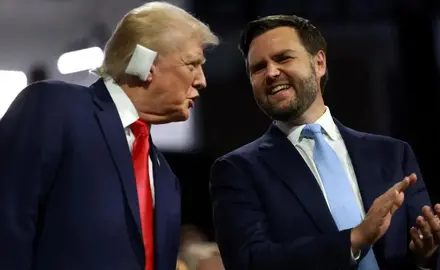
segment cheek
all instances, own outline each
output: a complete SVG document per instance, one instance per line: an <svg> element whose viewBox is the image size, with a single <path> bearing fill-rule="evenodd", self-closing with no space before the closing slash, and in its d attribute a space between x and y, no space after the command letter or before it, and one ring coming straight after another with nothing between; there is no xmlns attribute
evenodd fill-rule
<svg viewBox="0 0 440 270"><path fill-rule="evenodd" d="M250 78L250 82L254 93L254 95L263 95L264 93L264 85L263 81L264 79L260 78L263 76L259 76L255 75Z"/></svg>
<svg viewBox="0 0 440 270"><path fill-rule="evenodd" d="M176 74L175 78L173 83L176 88L176 90L178 89L180 93L187 95L192 91L192 86L195 76L189 71L182 71L184 72L179 72L179 74Z"/></svg>
<svg viewBox="0 0 440 270"><path fill-rule="evenodd" d="M290 64L292 65L288 65L284 71L288 77L295 79L301 79L308 78L312 72L310 65L298 65Z"/></svg>
<svg viewBox="0 0 440 270"><path fill-rule="evenodd" d="M159 86L161 93L160 93L165 99L170 100L175 100L180 99L180 97L184 91L185 91L181 80L177 77L173 75L172 75L162 78L158 84L161 86Z"/></svg>
<svg viewBox="0 0 440 270"><path fill-rule="evenodd" d="M157 98L158 102L157 104L163 104L159 106L163 106L167 104L166 106L173 106L177 104L181 103L182 97L183 96L182 91L183 93L182 87L179 86L178 82L179 80L175 77L171 76L167 76L162 78L157 82L156 87Z"/></svg>

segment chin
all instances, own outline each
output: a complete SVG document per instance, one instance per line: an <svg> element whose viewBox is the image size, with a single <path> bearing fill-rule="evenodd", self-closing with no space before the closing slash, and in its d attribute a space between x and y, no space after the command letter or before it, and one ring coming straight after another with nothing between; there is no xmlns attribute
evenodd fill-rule
<svg viewBox="0 0 440 270"><path fill-rule="evenodd" d="M178 114L174 115L172 122L180 122L188 120L190 116L190 114L189 110L187 110Z"/></svg>

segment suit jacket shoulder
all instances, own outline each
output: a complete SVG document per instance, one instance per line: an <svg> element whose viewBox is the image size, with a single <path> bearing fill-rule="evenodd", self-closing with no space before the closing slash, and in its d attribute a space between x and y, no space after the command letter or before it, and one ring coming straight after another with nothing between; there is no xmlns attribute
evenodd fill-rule
<svg viewBox="0 0 440 270"><path fill-rule="evenodd" d="M338 127L340 130L342 129L360 138L364 138L373 142L381 143L398 144L406 144L408 143L404 141L390 136L365 132L355 130L344 125L339 122L336 122Z"/></svg>
<svg viewBox="0 0 440 270"><path fill-rule="evenodd" d="M334 120L342 136L344 141L347 146L348 150L350 150L350 144L357 144L355 143L363 144L364 148L371 150L368 152L375 152L381 155L388 156L393 155L391 156L403 157L407 151L412 157L414 155L411 147L408 142L395 138L386 135L376 134L358 131L351 128L347 127L342 124L337 120Z"/></svg>
<svg viewBox="0 0 440 270"><path fill-rule="evenodd" d="M217 159L218 161L221 160L233 160L238 158L251 159L254 157L258 150L259 145L261 144L263 140L263 136L251 142L241 146L225 154Z"/></svg>
<svg viewBox="0 0 440 270"><path fill-rule="evenodd" d="M80 96L86 94L90 95L90 87L80 85L56 80L45 80L28 85L18 96L42 95L47 96L48 99L54 99L62 97L70 97L74 95Z"/></svg>

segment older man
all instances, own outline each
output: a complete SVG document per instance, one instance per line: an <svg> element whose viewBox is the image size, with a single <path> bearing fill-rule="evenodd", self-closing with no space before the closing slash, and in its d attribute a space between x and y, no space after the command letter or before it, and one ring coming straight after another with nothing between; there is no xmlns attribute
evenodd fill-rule
<svg viewBox="0 0 440 270"><path fill-rule="evenodd" d="M202 65L205 61L203 51L207 45L216 45L219 41L207 26L182 9L167 3L151 2L131 11L122 19L106 46L104 64L95 71L101 78L91 86L87 87L56 81L47 81L31 85L18 96L0 122L0 221L0 269L66 270L70 269L161 270L175 269L178 250L180 219L180 193L178 180L149 136L150 125L186 120L200 89L207 87Z"/></svg>

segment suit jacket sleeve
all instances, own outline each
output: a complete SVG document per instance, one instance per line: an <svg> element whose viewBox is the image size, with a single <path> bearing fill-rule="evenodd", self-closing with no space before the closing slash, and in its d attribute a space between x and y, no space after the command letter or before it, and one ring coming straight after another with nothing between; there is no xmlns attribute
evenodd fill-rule
<svg viewBox="0 0 440 270"><path fill-rule="evenodd" d="M407 222L408 226L408 239L411 239L409 232L410 228L416 225L416 218L422 214L422 209L425 205L432 206L430 198L422 177L417 160L413 151L411 147L405 142L404 147L403 156L403 161L402 163L404 174L407 175L414 173L417 175L417 181L415 186L409 188L406 193L406 199L405 197L408 212L407 216L408 218ZM431 268L435 269L437 262L437 251L432 258L427 268ZM411 260L411 253L409 257Z"/></svg>
<svg viewBox="0 0 440 270"><path fill-rule="evenodd" d="M59 155L57 148L61 139L60 132L60 121L53 121L59 116L58 105L54 99L50 104L48 100L48 93L41 85L37 84L24 89L13 102L4 116L0 121L0 151L1 155L0 170L0 269L30 269L33 259L33 251L38 245L38 238L41 233L47 195L55 175L55 161Z"/></svg>
<svg viewBox="0 0 440 270"><path fill-rule="evenodd" d="M350 243L350 229L333 234L325 234L300 238L296 241L287 244L272 242L267 233L266 213L261 200L253 187L251 176L247 174L245 166L239 167L227 158L221 158L215 162L212 168L210 189L213 205L214 222L216 230L216 236L225 268L229 270L256 270L327 269L348 269L352 265Z"/></svg>

